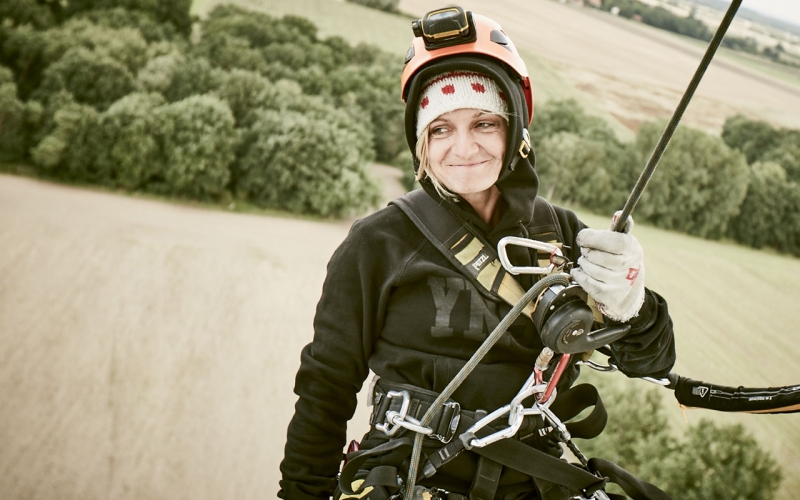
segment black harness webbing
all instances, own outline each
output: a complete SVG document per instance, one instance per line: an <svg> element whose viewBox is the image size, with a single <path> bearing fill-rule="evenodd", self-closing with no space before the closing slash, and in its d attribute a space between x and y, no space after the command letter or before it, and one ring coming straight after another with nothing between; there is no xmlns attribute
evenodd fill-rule
<svg viewBox="0 0 800 500"><path fill-rule="evenodd" d="M668 500L668 496L650 484L636 478L611 462L593 459L588 471L514 439L503 439L483 447L467 447L474 434L465 433L430 453L422 472L428 477L467 448L480 456L477 473L470 488L469 500L489 500L494 497L504 466L534 478L543 500L563 500L578 491L587 497L604 486L608 477L614 478L633 499ZM525 295L525 290L502 266L494 249L453 214L422 190L415 190L392 202L406 214L429 241L486 296L494 301L501 299L513 306ZM402 464L413 447L414 439L404 435L372 448L349 453L339 478L340 498L367 498L381 500L394 496L400 489L396 465ZM608 418L595 387L582 385L563 392L551 408L564 421L571 419L590 406L595 406L590 415L579 422L565 424L574 437L591 438L601 433ZM544 199L536 197L534 210L542 210L550 215L554 231L563 243L552 206ZM479 418L462 412L459 429L468 428ZM361 469L371 458L381 464L367 471ZM532 319L534 305L528 304L522 313ZM379 422L382 417L379 410L372 418L372 424ZM479 435L491 432L487 426Z"/></svg>
<svg viewBox="0 0 800 500"><path fill-rule="evenodd" d="M512 306L518 302L525 292L521 285L502 266L494 248L471 230L454 215L421 189L417 189L391 202L402 210L425 236L443 255L473 283L480 292L493 300L501 299ZM558 228L552 208L546 200L537 196L534 209L545 211L553 218L553 228ZM531 319L534 309L534 304L528 304L522 312Z"/></svg>

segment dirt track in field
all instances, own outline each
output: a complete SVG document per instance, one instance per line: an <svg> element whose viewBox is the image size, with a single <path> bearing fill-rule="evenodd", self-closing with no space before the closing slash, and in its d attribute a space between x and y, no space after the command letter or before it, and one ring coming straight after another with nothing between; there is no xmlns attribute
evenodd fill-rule
<svg viewBox="0 0 800 500"><path fill-rule="evenodd" d="M0 174L0 499L65 499L69 500L178 499L204 500L273 498L276 492L286 428L295 400L292 388L302 346L311 340L314 308L322 286L327 260L349 230L349 222L321 222L228 213L51 184ZM360 409L350 435L362 435L366 416Z"/></svg>
<svg viewBox="0 0 800 500"><path fill-rule="evenodd" d="M634 130L643 122L658 118L668 119L679 102L706 49L669 33L592 9L575 7L550 0L497 0L490 2L474 0L460 0L459 5L497 20L520 49L546 59L569 83L590 96L603 109ZM800 128L800 86L780 81L725 58L717 56L706 73L684 117L683 123L718 133L727 117L739 113L771 122L776 125ZM452 4L441 0L400 0L400 10L419 17L431 9ZM536 89L536 75L531 75L535 93Z"/></svg>

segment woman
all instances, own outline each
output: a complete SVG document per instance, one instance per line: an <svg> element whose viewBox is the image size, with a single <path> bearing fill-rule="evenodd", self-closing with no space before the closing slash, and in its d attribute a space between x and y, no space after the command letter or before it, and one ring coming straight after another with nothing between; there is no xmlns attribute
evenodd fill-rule
<svg viewBox="0 0 800 500"><path fill-rule="evenodd" d="M444 210L488 246L496 247L501 237L517 236L562 244L565 256L578 265L571 277L589 293L610 323L630 323L630 333L609 345L614 363L629 376L666 376L675 360L672 326L664 299L644 287L641 247L632 235L587 229L572 212L537 199L538 182L527 130L534 105L527 71L514 46L495 21L457 9L431 13L415 24L416 37L408 53L402 80L408 142L415 157L417 176L434 210ZM374 389L372 428L360 445L365 451L414 433L402 429L393 435L385 417L392 403L389 392L407 390L416 419L444 388L512 307L479 287L395 203L355 223L332 258L314 322L315 339L303 349L295 389L299 397L288 431L279 497L293 499L330 497L335 492L347 422L355 412L356 395L371 369L379 378ZM449 425L459 424L456 433L463 432L465 423L509 403L531 373L534 361L544 345L531 319L521 315L454 394L450 407L460 409L460 420L441 411L439 421L431 425L438 438L425 437L425 453L443 446ZM420 484L457 494L501 498L542 498L543 483L515 471L501 473L499 467L467 450ZM529 419L516 439L556 456L561 453L534 419ZM401 480L407 469L409 449L401 446L360 463L365 473L381 464L395 465ZM508 246L509 257L518 267L539 265L536 250ZM578 376L578 367L572 363L558 383L559 392L568 389ZM387 485L370 490L368 498L381 498L399 491ZM532 275L519 275L516 281L526 290L534 284ZM488 487L481 478L488 469L496 471Z"/></svg>

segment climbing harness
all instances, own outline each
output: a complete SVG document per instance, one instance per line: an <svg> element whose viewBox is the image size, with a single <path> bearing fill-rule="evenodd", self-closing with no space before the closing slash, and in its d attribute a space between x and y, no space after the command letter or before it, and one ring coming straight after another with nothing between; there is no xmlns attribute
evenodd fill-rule
<svg viewBox="0 0 800 500"><path fill-rule="evenodd" d="M589 385L578 385L558 396L556 387L573 354L595 349L628 333L629 325L592 331L593 315L586 298L563 271L569 264L556 241L548 242L510 237L502 239L497 253L465 224L423 191L417 190L391 202L404 211L431 243L467 277L481 293L496 301L502 300L513 306L476 352L440 394L379 379L375 384L371 425L391 440L386 443L348 454L339 479L341 498L355 498L369 490L370 498L389 498L399 494L408 499L416 499L428 487L416 484L418 478L424 481L467 450L479 456L479 476L470 488L469 498L493 498L503 466L533 478L543 499L584 498L611 498L602 490L608 478L633 478L626 483L634 495L646 490L656 492L649 498L660 499L669 498L655 487L637 479L609 462L587 460L572 440L573 436L589 439L598 435L604 427L607 417L596 389ZM542 332L553 331L535 363L533 371L511 402L491 412L467 411L450 397L483 357L521 314L526 314ZM515 439L526 421L535 420L569 448L581 466L571 464ZM512 267L506 250L509 245L520 245L536 250L540 266ZM553 209L546 200L537 197L534 209L550 216L543 235L560 237ZM408 471L404 483L395 466L380 465L363 474L362 467L370 458L382 464L403 462L409 454ZM542 276L526 293L512 276L521 273L530 273ZM553 347L559 349L559 356L549 380L544 381L544 374L557 354ZM567 422L589 407L594 407L589 416L578 422ZM429 451L422 460L423 441Z"/></svg>

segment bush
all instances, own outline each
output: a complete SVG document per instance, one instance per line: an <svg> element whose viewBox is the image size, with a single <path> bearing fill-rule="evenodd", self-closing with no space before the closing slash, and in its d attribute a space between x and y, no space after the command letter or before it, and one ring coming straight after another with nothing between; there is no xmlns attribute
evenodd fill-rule
<svg viewBox="0 0 800 500"><path fill-rule="evenodd" d="M788 179L794 182L800 183L800 130L782 130L777 132L779 138L776 145L764 153L759 159L761 161L770 161L778 163L785 169Z"/></svg>
<svg viewBox="0 0 800 500"><path fill-rule="evenodd" d="M233 116L228 106L217 97L210 95L198 95L158 108L155 112L155 120L161 124L166 166L164 175L166 183L172 193L197 198L216 198L223 194L230 178L229 168L234 159L238 138Z"/></svg>
<svg viewBox="0 0 800 500"><path fill-rule="evenodd" d="M720 139L691 128L681 127L676 130L668 149L664 155L637 208L640 216L661 228L683 231L701 237L717 239L726 234L729 221L739 213L739 207L746 194L749 177L749 171L743 154L731 149ZM635 145L641 164L648 158L663 130L663 123L648 123L641 127Z"/></svg>
<svg viewBox="0 0 800 500"><path fill-rule="evenodd" d="M102 140L99 148L101 152L98 165L104 183L130 190L146 188L152 191L163 192L164 188L166 163L159 139L161 135L161 126L154 111L166 101L161 94L132 93L115 102L102 116Z"/></svg>
<svg viewBox="0 0 800 500"><path fill-rule="evenodd" d="M13 82L5 81L11 72L0 66L0 162L21 160L26 153L25 122L25 105L16 97L16 86Z"/></svg>
<svg viewBox="0 0 800 500"><path fill-rule="evenodd" d="M189 57L178 60L173 69L169 86L164 94L168 101L173 102L179 101L194 95L211 93L218 89L224 79L225 72L217 68L213 68L206 59Z"/></svg>
<svg viewBox="0 0 800 500"><path fill-rule="evenodd" d="M240 162L241 173L237 186L238 194L261 206L323 216L339 216L375 205L378 197L378 188L366 172L364 159L354 144L358 139L354 134L325 120L297 112L264 110L253 125L251 141Z"/></svg>
<svg viewBox="0 0 800 500"><path fill-rule="evenodd" d="M529 130L534 148L540 144L546 138L561 132L566 132L586 138L606 140L615 139L613 132L607 124L601 118L587 114L577 101L573 99L552 101L538 107Z"/></svg>
<svg viewBox="0 0 800 500"><path fill-rule="evenodd" d="M0 19L16 26L23 25L30 25L36 29L45 29L54 25L60 18L62 14L61 2L40 2L36 0L4 0L0 5Z"/></svg>
<svg viewBox="0 0 800 500"><path fill-rule="evenodd" d="M154 42L174 39L177 35L177 31L174 25L157 21L152 15L146 12L131 10L119 7L88 10L77 14L73 19L87 20L97 25L113 29L130 28L138 30L147 42Z"/></svg>
<svg viewBox="0 0 800 500"><path fill-rule="evenodd" d="M399 0L347 0L347 1L358 4L388 12L392 12L393 13L398 12L398 8Z"/></svg>
<svg viewBox="0 0 800 500"><path fill-rule="evenodd" d="M68 20L63 26L45 31L46 45L43 52L43 57L45 64L49 65L57 61L72 49L82 47L99 55L106 56L122 64L133 74L143 67L147 60L148 44L137 29L128 27L114 28L97 25L86 19Z"/></svg>
<svg viewBox="0 0 800 500"><path fill-rule="evenodd" d="M722 138L729 147L742 151L745 155L748 163L752 163L762 158L767 151L777 145L779 141L778 135L774 129L766 123L761 121L751 120L741 115L738 115L727 119L723 127Z"/></svg>
<svg viewBox="0 0 800 500"><path fill-rule="evenodd" d="M235 69L224 75L222 82L215 94L227 103L231 110L238 126L242 126L245 122L246 117L257 108L264 105L272 84L268 79L255 72L238 69Z"/></svg>
<svg viewBox="0 0 800 500"><path fill-rule="evenodd" d="M133 75L119 62L109 57L78 47L70 50L60 59L45 70L42 83L33 96L36 100L46 100L48 96L62 90L66 90L72 94L77 102L90 105L101 111L107 109L112 103L135 90L137 86Z"/></svg>
<svg viewBox="0 0 800 500"><path fill-rule="evenodd" d="M266 61L260 50L251 47L246 39L233 36L223 33L213 33L204 35L200 43L192 49L191 54L195 57L206 58L213 66L225 69L238 68L262 72L266 71Z"/></svg>
<svg viewBox="0 0 800 500"><path fill-rule="evenodd" d="M316 42L317 30L316 26L308 20L295 16L288 15L281 19L274 18L266 14L254 12L232 5L222 5L214 8L209 15L202 28L204 34L212 35L223 34L246 39L252 47L260 49L274 43L289 43L306 47Z"/></svg>
<svg viewBox="0 0 800 500"><path fill-rule="evenodd" d="M607 123L598 117L587 114L574 99L550 102L538 108L530 130L536 153L537 167L541 179L540 193L548 199L577 204L594 211L610 213L622 207L638 175L639 170L638 159L631 147L619 141Z"/></svg>
<svg viewBox="0 0 800 500"><path fill-rule="evenodd" d="M596 374L600 392L609 417L607 427L600 436L592 440L576 440L584 455L602 457L615 462L635 475L659 487L675 498L695 500L726 498L741 498L767 500L774 498L781 483L781 469L772 457L741 425L720 425L704 420L688 427L682 436L674 436L666 418L658 388L647 388L639 382L624 381L613 385Z"/></svg>
<svg viewBox="0 0 800 500"><path fill-rule="evenodd" d="M26 101L30 95L40 84L45 65L43 53L47 45L47 40L44 32L35 30L31 25L23 25L9 30L2 47L3 57L3 62L9 66L15 72L19 98Z"/></svg>
<svg viewBox="0 0 800 500"><path fill-rule="evenodd" d="M87 11L120 8L130 11L140 12L148 15L159 22L171 24L178 33L188 36L191 30L192 20L190 14L191 0L172 0L168 1L154 0L70 0L67 4L65 11L68 16L74 16ZM51 3L61 3L59 2L47 2Z"/></svg>
<svg viewBox="0 0 800 500"><path fill-rule="evenodd" d="M90 106L72 102L68 102L54 113L52 132L44 137L31 152L34 163L39 166L42 173L69 180L90 183L103 183L103 173L97 169L97 138L101 132L100 116L96 109Z"/></svg>
<svg viewBox="0 0 800 500"><path fill-rule="evenodd" d="M357 112L363 110L370 121L373 134L373 144L379 161L390 162L403 150L408 147L405 139L404 116L404 107L402 102L397 96L397 76L401 69L400 60L390 59L378 61L369 66L346 66L333 71L328 76L331 87L331 92L340 106L357 105Z"/></svg>
<svg viewBox="0 0 800 500"><path fill-rule="evenodd" d="M673 497L688 500L703 500L713 498L744 498L754 500L769 500L774 498L782 480L782 472L777 463L740 424L721 426L704 419L688 429L685 440L671 458L673 465L664 470L664 487Z"/></svg>
<svg viewBox="0 0 800 500"><path fill-rule="evenodd" d="M170 89L173 79L173 74L177 65L181 62L181 56L173 53L158 56L149 60L145 66L137 73L137 81L143 90L151 92L165 93Z"/></svg>
<svg viewBox="0 0 800 500"><path fill-rule="evenodd" d="M750 181L746 197L742 203L739 215L731 221L730 236L738 242L756 248L770 247L783 252L789 252L800 256L800 227L798 219L800 215L800 189L796 183L787 181L786 171L778 164L770 162L761 163L757 162L750 167Z"/></svg>

